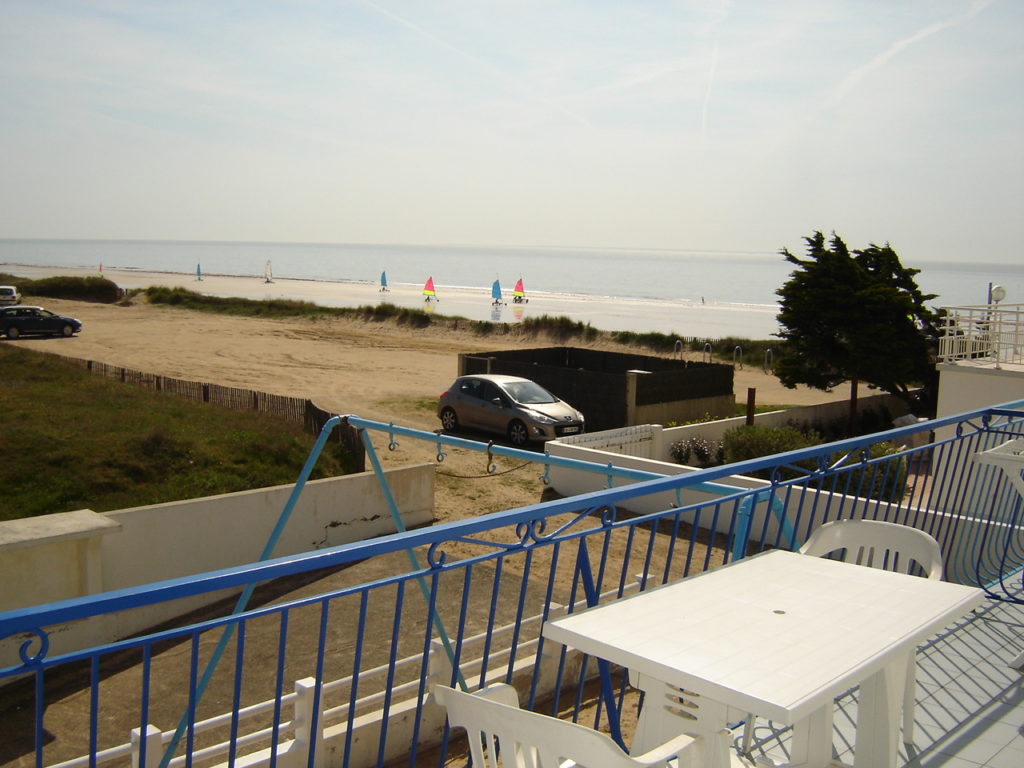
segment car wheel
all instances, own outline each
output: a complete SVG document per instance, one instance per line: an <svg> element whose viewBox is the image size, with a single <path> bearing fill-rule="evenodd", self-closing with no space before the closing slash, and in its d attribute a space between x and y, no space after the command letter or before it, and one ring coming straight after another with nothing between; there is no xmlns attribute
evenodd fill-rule
<svg viewBox="0 0 1024 768"><path fill-rule="evenodd" d="M20 335L20 330L16 327L12 327L14 326L8 328L6 332L7 338L12 339L17 339Z"/></svg>
<svg viewBox="0 0 1024 768"><path fill-rule="evenodd" d="M62 335L65 337L70 337L73 335L74 331L73 327L69 324L65 324L62 328Z"/></svg>
<svg viewBox="0 0 1024 768"><path fill-rule="evenodd" d="M527 444L529 437L526 425L521 420L514 420L509 424L507 432L509 441L517 447L522 447Z"/></svg>
<svg viewBox="0 0 1024 768"><path fill-rule="evenodd" d="M445 431L452 431L458 429L458 420L456 412L450 407L446 407L441 411L440 418L442 426Z"/></svg>

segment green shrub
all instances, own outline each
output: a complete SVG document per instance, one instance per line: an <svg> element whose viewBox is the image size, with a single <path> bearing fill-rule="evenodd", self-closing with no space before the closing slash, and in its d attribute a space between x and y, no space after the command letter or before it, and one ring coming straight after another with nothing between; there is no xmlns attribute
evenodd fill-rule
<svg viewBox="0 0 1024 768"><path fill-rule="evenodd" d="M839 490L852 495L889 502L897 502L902 499L906 491L908 468L906 456L900 458L869 466L862 465L850 470L845 475L841 476ZM897 448L889 440L871 445L868 449L868 459L878 459L897 454ZM841 454L836 454L830 458L834 462L841 458Z"/></svg>
<svg viewBox="0 0 1024 768"><path fill-rule="evenodd" d="M853 434L850 433L848 416L841 416L822 422L817 422L813 428L821 434L823 442L829 442L852 437L872 434L892 428L892 413L884 406L877 406L872 408L864 408L858 409L855 420Z"/></svg>
<svg viewBox="0 0 1024 768"><path fill-rule="evenodd" d="M723 437L724 462L731 463L812 447L827 442L814 430L803 431L793 426L776 427L740 426L727 431ZM856 461L863 455L850 457L829 481L833 489L839 493L891 502L898 502L905 494L908 469L906 457L867 466ZM889 442L880 442L867 447L867 460L879 459L896 454L898 449ZM791 467L778 467L777 477L783 480L792 479L803 475L800 471ZM808 471L817 470L818 463L814 458L797 462L793 465ZM752 476L771 480L774 470L767 468L748 473ZM827 462L831 467L846 455L836 452L828 457Z"/></svg>
<svg viewBox="0 0 1024 768"><path fill-rule="evenodd" d="M121 292L117 284L109 279L95 276L85 277L56 276L37 280L22 281L19 286L22 293L34 296L111 304L120 300Z"/></svg>
<svg viewBox="0 0 1024 768"><path fill-rule="evenodd" d="M553 338L563 340L575 338L581 338L585 340L594 340L599 332L591 326L579 321L574 321L564 316L553 316L545 314L535 318L526 318L519 324L525 333L533 335L547 334Z"/></svg>
<svg viewBox="0 0 1024 768"><path fill-rule="evenodd" d="M688 465L689 459L692 452L692 447L689 440L683 440L671 444L669 451L672 458L675 463L683 465Z"/></svg>
<svg viewBox="0 0 1024 768"><path fill-rule="evenodd" d="M692 455L695 466L704 467L713 466L723 463L724 451L724 445L718 441L710 440L700 436L696 436L671 444L670 449L670 454L676 463L687 465Z"/></svg>
<svg viewBox="0 0 1024 768"><path fill-rule="evenodd" d="M728 430L723 436L723 449L725 463L733 463L791 451L822 444L821 436L815 431L804 432L792 426L777 427L751 426L742 425ZM780 468L780 476L787 479L799 476L800 472L787 468ZM769 479L771 475L770 468L751 473L753 476ZM806 469L814 469L814 461L800 462Z"/></svg>

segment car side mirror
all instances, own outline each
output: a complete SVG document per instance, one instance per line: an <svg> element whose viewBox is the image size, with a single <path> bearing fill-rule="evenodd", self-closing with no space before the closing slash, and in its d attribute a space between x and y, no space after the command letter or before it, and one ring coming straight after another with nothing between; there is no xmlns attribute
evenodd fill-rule
<svg viewBox="0 0 1024 768"><path fill-rule="evenodd" d="M504 403L501 397L494 397L491 401L495 406L500 407L504 407Z"/></svg>

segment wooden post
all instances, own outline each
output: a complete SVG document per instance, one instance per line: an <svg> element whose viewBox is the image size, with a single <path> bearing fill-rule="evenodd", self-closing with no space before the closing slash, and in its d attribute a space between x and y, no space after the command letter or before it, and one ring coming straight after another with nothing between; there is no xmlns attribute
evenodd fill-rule
<svg viewBox="0 0 1024 768"><path fill-rule="evenodd" d="M626 410L626 422L623 426L631 426L638 423L637 408L637 389L638 385L637 380L640 375L645 375L651 372L642 370L626 370L625 390Z"/></svg>
<svg viewBox="0 0 1024 768"><path fill-rule="evenodd" d="M756 388L751 387L747 389L746 414L746 419L745 423L748 427L754 425L756 393Z"/></svg>
<svg viewBox="0 0 1024 768"><path fill-rule="evenodd" d="M849 405L848 425L847 434L848 437L854 437L856 427L858 386L858 380L855 376L851 381L851 387Z"/></svg>

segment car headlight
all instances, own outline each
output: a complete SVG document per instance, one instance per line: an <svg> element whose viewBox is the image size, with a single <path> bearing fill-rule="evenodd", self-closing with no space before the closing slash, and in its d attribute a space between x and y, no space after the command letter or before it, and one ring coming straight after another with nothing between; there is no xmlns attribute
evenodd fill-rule
<svg viewBox="0 0 1024 768"><path fill-rule="evenodd" d="M527 410L523 413L532 420L540 424L553 424L557 422L557 420L545 414L531 410Z"/></svg>

